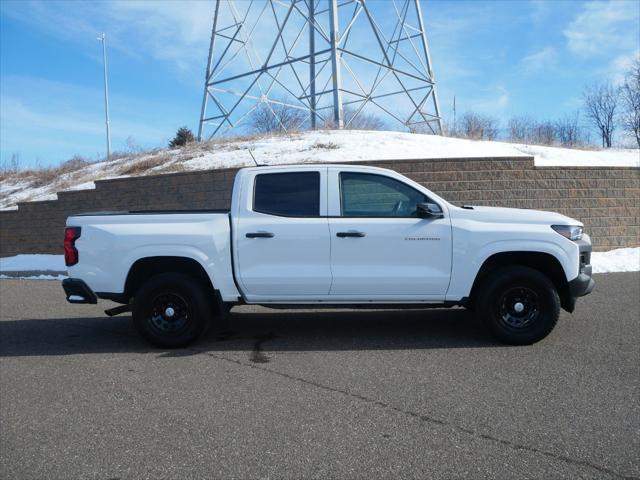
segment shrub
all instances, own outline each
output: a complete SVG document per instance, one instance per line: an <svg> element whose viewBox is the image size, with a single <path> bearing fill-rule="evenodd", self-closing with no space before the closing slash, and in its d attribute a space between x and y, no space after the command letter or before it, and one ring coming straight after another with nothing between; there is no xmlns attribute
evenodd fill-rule
<svg viewBox="0 0 640 480"><path fill-rule="evenodd" d="M150 171L167 163L173 157L168 153L162 153L141 160L128 163L122 166L118 173L120 175L141 176L149 173Z"/></svg>
<svg viewBox="0 0 640 480"><path fill-rule="evenodd" d="M60 165L60 169L61 173L66 173L83 168L91 163L88 159L79 155L74 155L72 158L64 162Z"/></svg>
<svg viewBox="0 0 640 480"><path fill-rule="evenodd" d="M182 147L189 143L196 141L194 135L186 126L179 128L175 136L169 143L169 147L173 148L178 147Z"/></svg>

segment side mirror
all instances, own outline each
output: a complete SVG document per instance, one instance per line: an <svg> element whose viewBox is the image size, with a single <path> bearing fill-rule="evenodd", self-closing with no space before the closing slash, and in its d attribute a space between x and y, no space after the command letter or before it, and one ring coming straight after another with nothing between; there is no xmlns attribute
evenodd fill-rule
<svg viewBox="0 0 640 480"><path fill-rule="evenodd" d="M417 203L417 216L421 218L441 218L444 216L442 210L438 204L432 203Z"/></svg>

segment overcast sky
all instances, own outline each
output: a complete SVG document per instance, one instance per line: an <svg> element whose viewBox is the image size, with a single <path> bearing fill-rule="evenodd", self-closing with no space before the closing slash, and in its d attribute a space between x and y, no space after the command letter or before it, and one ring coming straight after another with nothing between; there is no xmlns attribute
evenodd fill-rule
<svg viewBox="0 0 640 480"><path fill-rule="evenodd" d="M140 147L163 146L183 124L196 131L213 9L212 1L182 2L159 1L97 2L16 1L2 0L0 6L0 155L4 161L14 153L20 153L23 165L55 164L77 154L93 157L105 155L101 46L96 37L99 32L107 32L113 150L127 149L127 137ZM450 119L454 94L459 112L474 109L505 120L514 115L529 114L540 119L556 118L581 108L580 94L585 85L599 79L618 81L634 56L640 51L640 4L637 0L604 2L558 1L422 1L423 9L443 116ZM382 15L389 2L378 0L371 3L374 14Z"/></svg>

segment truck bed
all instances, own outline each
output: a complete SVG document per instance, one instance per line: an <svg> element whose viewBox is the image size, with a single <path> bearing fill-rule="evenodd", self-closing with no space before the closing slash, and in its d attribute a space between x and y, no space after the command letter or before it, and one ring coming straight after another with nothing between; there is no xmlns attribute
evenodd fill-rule
<svg viewBox="0 0 640 480"><path fill-rule="evenodd" d="M229 210L153 210L145 211L87 212L67 218L67 227L79 227L81 232L75 244L80 256L78 263L68 268L70 277L83 279L95 293L123 293L128 273L136 262L158 257L177 257L188 258L197 262L205 272L215 279L216 288L225 293L225 298L237 299L238 293L233 279L231 257L231 231Z"/></svg>

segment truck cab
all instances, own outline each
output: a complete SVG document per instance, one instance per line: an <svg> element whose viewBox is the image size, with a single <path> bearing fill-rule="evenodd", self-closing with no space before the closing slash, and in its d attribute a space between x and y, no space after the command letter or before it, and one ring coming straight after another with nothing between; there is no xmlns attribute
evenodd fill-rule
<svg viewBox="0 0 640 480"><path fill-rule="evenodd" d="M422 187L393 172L375 168L340 166L247 169L237 176L232 204L232 225L235 239L234 254L241 291L249 302L265 303L330 301L334 303L353 302L425 302L444 301L451 276L452 229L447 203L432 193L423 192ZM427 213L426 205L433 210Z"/></svg>

